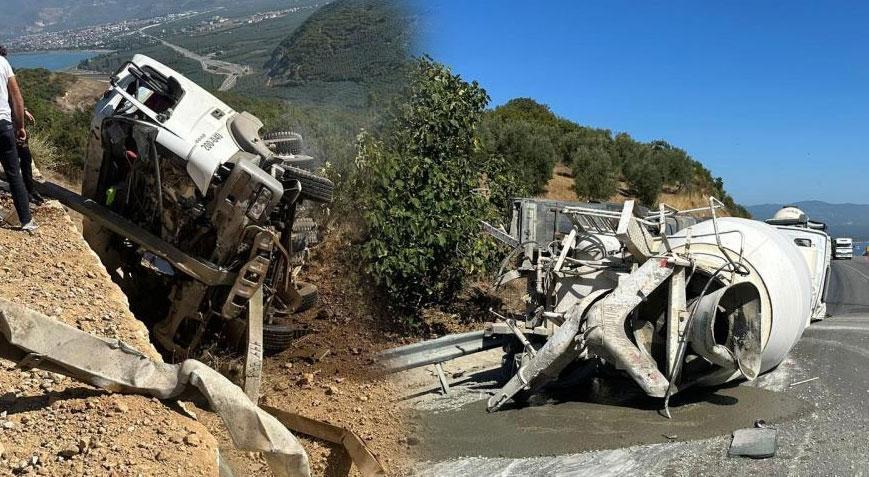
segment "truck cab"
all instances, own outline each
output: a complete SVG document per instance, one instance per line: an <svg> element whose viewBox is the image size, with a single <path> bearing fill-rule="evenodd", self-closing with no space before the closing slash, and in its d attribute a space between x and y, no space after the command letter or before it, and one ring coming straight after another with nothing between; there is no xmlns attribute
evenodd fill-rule
<svg viewBox="0 0 869 477"><path fill-rule="evenodd" d="M765 222L775 227L790 239L800 252L809 268L812 285L812 297L811 304L812 310L811 321L821 320L826 317L826 303L827 289L829 285L831 269L831 249L835 253L832 240L826 232L826 224L810 220L804 212L797 207L787 206L781 209L770 219Z"/></svg>

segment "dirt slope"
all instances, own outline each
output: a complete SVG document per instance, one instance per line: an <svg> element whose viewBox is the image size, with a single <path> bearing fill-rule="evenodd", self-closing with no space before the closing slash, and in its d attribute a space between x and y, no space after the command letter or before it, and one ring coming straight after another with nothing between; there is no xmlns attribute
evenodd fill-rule
<svg viewBox="0 0 869 477"><path fill-rule="evenodd" d="M66 112L72 112L78 110L87 110L92 109L95 102L105 92L109 85L107 81L98 80L84 76L75 76L73 81L62 96L58 96L55 101L60 108Z"/></svg>
<svg viewBox="0 0 869 477"><path fill-rule="evenodd" d="M203 425L156 400L139 396L113 395L50 372L17 370L12 363L0 360L0 474L64 476L72 475L115 476L164 475L216 475L216 442ZM150 343L144 326L129 313L126 299L57 203L36 209L35 218L42 225L33 236L7 227L0 228L0 296L41 312L96 335L120 339L149 356L160 358ZM13 209L5 192L0 198L4 215Z"/></svg>
<svg viewBox="0 0 869 477"><path fill-rule="evenodd" d="M569 167L563 164L557 164L553 171L553 175L547 184L541 197L554 200L575 201L579 200L573 188L574 184L574 178L573 173ZM669 190L666 188L658 197L658 202L683 210L704 207L708 207L708 194L699 191L693 192ZM616 203L622 203L631 198L626 182L619 182L619 191L607 200Z"/></svg>

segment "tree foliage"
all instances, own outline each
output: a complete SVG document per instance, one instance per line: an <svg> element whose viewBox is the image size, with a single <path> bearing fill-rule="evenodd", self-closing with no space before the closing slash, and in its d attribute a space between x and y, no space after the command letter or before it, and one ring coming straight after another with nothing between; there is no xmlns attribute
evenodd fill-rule
<svg viewBox="0 0 869 477"><path fill-rule="evenodd" d="M551 174L552 166L559 161L572 168L575 178L574 190L581 199L608 199L619 189L619 181L624 181L629 193L648 206L653 206L662 192L691 192L700 191L718 196L735 215L747 216L747 211L734 202L724 189L723 183L714 181L710 172L685 151L663 140L644 143L636 140L626 133L613 134L610 130L586 127L555 115L548 107L529 98L516 98L488 112L484 119L484 143L489 150L502 156L523 187L534 194L542 191Z"/></svg>
<svg viewBox="0 0 869 477"><path fill-rule="evenodd" d="M551 139L552 132L551 127L535 122L524 120L510 120L491 115L482 123L481 132L481 139L487 152L502 157L506 162L507 166L526 191L535 194L541 192L551 176L553 168L559 159L559 154Z"/></svg>
<svg viewBox="0 0 869 477"><path fill-rule="evenodd" d="M416 63L406 97L396 103L385 126L375 134L364 133L358 142L357 169L354 181L369 237L361 249L367 270L386 294L393 306L410 315L421 307L450 301L461 287L465 278L473 275L484 266L492 251L490 242L481 235L479 221L496 213L494 202L506 200L512 182L501 159L480 149L477 130L488 100L486 92L475 83L468 83L443 66L424 57Z"/></svg>
<svg viewBox="0 0 869 477"><path fill-rule="evenodd" d="M593 199L606 200L617 192L617 175L611 152L602 146L591 146L579 145L568 156L574 176L574 187L578 197L586 199Z"/></svg>

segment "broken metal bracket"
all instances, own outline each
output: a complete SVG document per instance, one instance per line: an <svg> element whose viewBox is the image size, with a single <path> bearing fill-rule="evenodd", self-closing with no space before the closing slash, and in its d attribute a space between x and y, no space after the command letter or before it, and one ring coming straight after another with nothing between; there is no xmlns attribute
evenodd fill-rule
<svg viewBox="0 0 869 477"><path fill-rule="evenodd" d="M244 371L244 391L254 404L258 402L262 378L263 344L263 294L262 287L258 287L248 302L248 318L247 322L248 334Z"/></svg>
<svg viewBox="0 0 869 477"><path fill-rule="evenodd" d="M498 241L510 247L515 248L519 246L519 240L506 232L503 228L499 228L485 221L481 221L482 229Z"/></svg>
<svg viewBox="0 0 869 477"><path fill-rule="evenodd" d="M635 214L635 201L629 200L624 203L616 231L616 236L626 247L631 254L639 263L647 260L656 254L660 245L660 239L654 238L646 227Z"/></svg>
<svg viewBox="0 0 869 477"><path fill-rule="evenodd" d="M433 364L434 365L443 394L447 396L450 392L450 389L448 381L446 377L441 362Z"/></svg>
<svg viewBox="0 0 869 477"><path fill-rule="evenodd" d="M490 398L487 404L487 411L493 412L499 409L522 390L535 390L558 376L565 367L578 357L583 350L579 350L574 346L577 335L581 329L585 316L586 310L599 298L610 290L603 289L591 293L571 309L565 321L545 344L522 365L506 385Z"/></svg>
<svg viewBox="0 0 869 477"><path fill-rule="evenodd" d="M263 405L262 409L276 418L288 429L294 432L307 435L328 442L343 446L358 470L363 477L380 477L386 475L386 471L359 437L351 431L337 426L269 406Z"/></svg>
<svg viewBox="0 0 869 477"><path fill-rule="evenodd" d="M676 365L677 353L680 340L685 330L685 326L687 319L686 288L686 274L683 266L675 270L670 279L666 323L666 370L667 376L672 376Z"/></svg>

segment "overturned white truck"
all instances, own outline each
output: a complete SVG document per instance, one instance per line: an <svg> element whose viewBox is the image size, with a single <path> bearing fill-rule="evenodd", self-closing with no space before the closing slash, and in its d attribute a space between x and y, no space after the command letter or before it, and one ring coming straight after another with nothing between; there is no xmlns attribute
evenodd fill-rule
<svg viewBox="0 0 869 477"><path fill-rule="evenodd" d="M665 409L671 395L694 385L717 385L739 378L752 379L780 364L809 324L819 295L806 260L792 240L773 226L753 220L717 216L721 203L711 198L709 208L681 212L663 205L657 211L649 212L628 201L623 205L563 203L533 199L516 200L511 232L487 227L493 235L514 249L504 264L515 263L516 268L502 271L498 285L523 277L527 279L526 314L518 319L506 317L488 327L488 334L506 337L504 364L511 378L487 403L492 412L514 399L524 399L540 387L577 368L603 362L627 373L649 396L665 398ZM712 219L699 222L688 213L708 213Z"/></svg>
<svg viewBox="0 0 869 477"><path fill-rule="evenodd" d="M238 112L179 73L146 56L136 55L111 77L111 85L97 105L91 127L81 198L55 190L51 193L84 214L84 236L110 272L122 271L120 282L133 301L138 294L149 307L147 314L159 318L153 330L162 348L178 360L193 354L209 336L222 336L234 346L247 344L249 353L281 349L295 333L290 315L311 302L313 286L296 280L311 226L296 220L301 202L331 202L333 183L309 170L314 158L300 154L301 137L289 132L260 137L261 121L248 112Z"/></svg>

